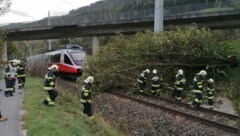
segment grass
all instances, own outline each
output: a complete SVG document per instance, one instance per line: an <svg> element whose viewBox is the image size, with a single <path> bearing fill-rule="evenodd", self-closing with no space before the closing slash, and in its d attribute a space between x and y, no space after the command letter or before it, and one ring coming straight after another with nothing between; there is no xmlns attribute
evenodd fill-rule
<svg viewBox="0 0 240 136"><path fill-rule="evenodd" d="M27 77L26 85L24 91L24 100L22 106L23 109L27 110L27 114L26 114L21 118L26 122L23 126L23 128L28 130L28 136L121 136L122 134L116 129L109 126L102 118L98 116L91 120L81 114L82 110L82 107L78 97L66 91L59 90L59 95L57 99L54 107L47 107L42 104L43 99L47 97L47 93L43 91L43 79L40 79L31 77Z"/></svg>

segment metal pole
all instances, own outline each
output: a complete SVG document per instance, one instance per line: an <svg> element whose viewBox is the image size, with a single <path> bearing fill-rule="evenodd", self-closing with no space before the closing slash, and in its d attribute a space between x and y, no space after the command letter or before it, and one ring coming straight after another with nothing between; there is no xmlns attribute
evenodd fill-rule
<svg viewBox="0 0 240 136"><path fill-rule="evenodd" d="M51 26L50 15L50 10L48 10L48 26L50 27ZM49 38L48 42L48 46L50 52L51 50L51 40Z"/></svg>
<svg viewBox="0 0 240 136"><path fill-rule="evenodd" d="M163 30L163 14L164 6L163 8L164 4L164 0L155 0L155 10L154 25L154 31L155 33L162 32Z"/></svg>

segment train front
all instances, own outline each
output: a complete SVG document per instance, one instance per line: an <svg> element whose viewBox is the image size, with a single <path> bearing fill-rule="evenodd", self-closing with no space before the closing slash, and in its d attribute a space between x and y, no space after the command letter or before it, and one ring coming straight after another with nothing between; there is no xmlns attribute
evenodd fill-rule
<svg viewBox="0 0 240 136"><path fill-rule="evenodd" d="M81 76L82 74L83 67L85 63L85 61L86 53L84 51L80 50L73 50L69 51L69 53L70 57L75 65L74 64L74 68L75 68L77 72L77 76Z"/></svg>

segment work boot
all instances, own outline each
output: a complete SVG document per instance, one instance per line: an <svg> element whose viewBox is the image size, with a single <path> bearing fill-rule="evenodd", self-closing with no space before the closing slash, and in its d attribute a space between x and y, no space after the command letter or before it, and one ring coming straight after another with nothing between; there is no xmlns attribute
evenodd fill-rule
<svg viewBox="0 0 240 136"><path fill-rule="evenodd" d="M0 122L6 121L8 118L4 117L1 117L0 120Z"/></svg>
<svg viewBox="0 0 240 136"><path fill-rule="evenodd" d="M5 91L5 97L9 97L9 92L7 91Z"/></svg>
<svg viewBox="0 0 240 136"><path fill-rule="evenodd" d="M10 96L14 96L12 91L11 93L10 91Z"/></svg>
<svg viewBox="0 0 240 136"><path fill-rule="evenodd" d="M48 101L45 99L42 103L47 106L48 105Z"/></svg>
<svg viewBox="0 0 240 136"><path fill-rule="evenodd" d="M94 119L94 116L90 116L90 117L87 118L91 120Z"/></svg>

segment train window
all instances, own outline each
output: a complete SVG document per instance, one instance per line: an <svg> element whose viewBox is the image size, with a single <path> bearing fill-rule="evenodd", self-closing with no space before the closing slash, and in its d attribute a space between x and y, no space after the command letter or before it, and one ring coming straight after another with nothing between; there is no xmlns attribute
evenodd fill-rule
<svg viewBox="0 0 240 136"><path fill-rule="evenodd" d="M83 52L71 52L71 55L75 64L80 66L83 65L83 60L86 54Z"/></svg>
<svg viewBox="0 0 240 136"><path fill-rule="evenodd" d="M65 53L64 56L64 63L71 65L73 65L71 61L67 55Z"/></svg>
<svg viewBox="0 0 240 136"><path fill-rule="evenodd" d="M56 55L52 55L51 58L51 62L58 63L60 63L60 60L61 54L54 54Z"/></svg>

